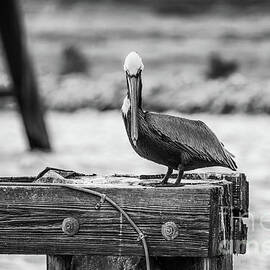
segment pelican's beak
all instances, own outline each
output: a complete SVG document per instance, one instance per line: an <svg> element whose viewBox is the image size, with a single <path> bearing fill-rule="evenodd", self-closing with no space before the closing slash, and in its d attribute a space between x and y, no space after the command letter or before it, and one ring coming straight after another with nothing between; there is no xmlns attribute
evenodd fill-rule
<svg viewBox="0 0 270 270"><path fill-rule="evenodd" d="M131 76L127 74L127 84L129 92L131 104L131 138L134 144L135 145L136 145L138 137L138 120L137 116L138 106L138 101L139 81L139 75L135 76Z"/></svg>

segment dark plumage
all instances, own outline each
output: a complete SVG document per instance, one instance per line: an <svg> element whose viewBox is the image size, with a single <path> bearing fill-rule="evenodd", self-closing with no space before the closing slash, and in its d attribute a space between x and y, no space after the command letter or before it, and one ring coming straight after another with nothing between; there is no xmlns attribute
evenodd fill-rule
<svg viewBox="0 0 270 270"><path fill-rule="evenodd" d="M237 167L232 154L226 150L221 142L217 138L213 132L201 121L196 121L168 115L146 112L142 110L141 92L142 88L141 77L141 70L138 66L138 71L136 75L130 75L128 68L128 64L133 67L129 62L125 65L127 76L128 94L122 107L123 117L127 133L131 144L135 151L142 157L157 163L167 166L168 170L162 182L166 184L174 169L179 171L178 177L175 184L179 186L184 171L205 167L216 166L221 166L236 170Z"/></svg>

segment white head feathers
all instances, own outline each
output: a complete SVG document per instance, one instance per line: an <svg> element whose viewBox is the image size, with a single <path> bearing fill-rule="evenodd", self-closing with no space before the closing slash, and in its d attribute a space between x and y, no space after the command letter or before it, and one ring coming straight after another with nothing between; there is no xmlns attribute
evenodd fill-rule
<svg viewBox="0 0 270 270"><path fill-rule="evenodd" d="M133 51L134 52L130 52L125 59L124 64L124 70L130 74L128 75L136 75L139 70L143 70L144 68L144 66L141 58L137 53Z"/></svg>

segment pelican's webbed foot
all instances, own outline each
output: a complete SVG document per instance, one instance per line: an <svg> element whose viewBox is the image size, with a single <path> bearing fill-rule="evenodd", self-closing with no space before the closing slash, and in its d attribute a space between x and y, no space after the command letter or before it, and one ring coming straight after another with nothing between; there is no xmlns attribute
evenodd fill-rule
<svg viewBox="0 0 270 270"><path fill-rule="evenodd" d="M168 169L165 175L160 183L157 184L164 185L168 184L168 181L173 172L173 169L169 167L168 168Z"/></svg>
<svg viewBox="0 0 270 270"><path fill-rule="evenodd" d="M184 186L183 182L182 184L181 182L184 172L184 167L180 164L178 168L179 169L177 178L175 183L174 184L175 188L176 187Z"/></svg>
<svg viewBox="0 0 270 270"><path fill-rule="evenodd" d="M168 168L167 172L163 178L161 182L155 183L141 183L139 184L143 186L160 187L180 187L186 185L182 183L181 184L181 180L183 176L184 172L184 167L181 165L178 166L179 170L177 178L175 182L176 183L168 183L168 181L173 172L173 169L169 167Z"/></svg>
<svg viewBox="0 0 270 270"><path fill-rule="evenodd" d="M140 184L144 186L159 187L170 187L181 186L185 185L180 183L182 177L180 174L180 180L178 179L179 177L179 173L177 179L175 183L168 183L168 181L171 176L173 172L173 169L169 167L166 173L161 182L155 183L142 183ZM183 176L183 173L182 174Z"/></svg>
<svg viewBox="0 0 270 270"><path fill-rule="evenodd" d="M175 187L175 184L173 183L164 183L161 181L162 182L152 183L140 183L139 185L151 187Z"/></svg>

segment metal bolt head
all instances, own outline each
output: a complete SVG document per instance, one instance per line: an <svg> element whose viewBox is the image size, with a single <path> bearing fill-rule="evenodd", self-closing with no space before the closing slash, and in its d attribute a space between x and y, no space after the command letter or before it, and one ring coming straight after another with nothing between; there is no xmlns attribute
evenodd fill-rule
<svg viewBox="0 0 270 270"><path fill-rule="evenodd" d="M62 230L66 235L71 236L75 235L79 230L79 223L77 219L72 217L68 217L63 220L62 226Z"/></svg>
<svg viewBox="0 0 270 270"><path fill-rule="evenodd" d="M175 239L178 235L179 234L178 230L178 226L173 222L169 221L171 222L166 222L166 223L162 225L161 231L163 236L166 240L171 240Z"/></svg>

